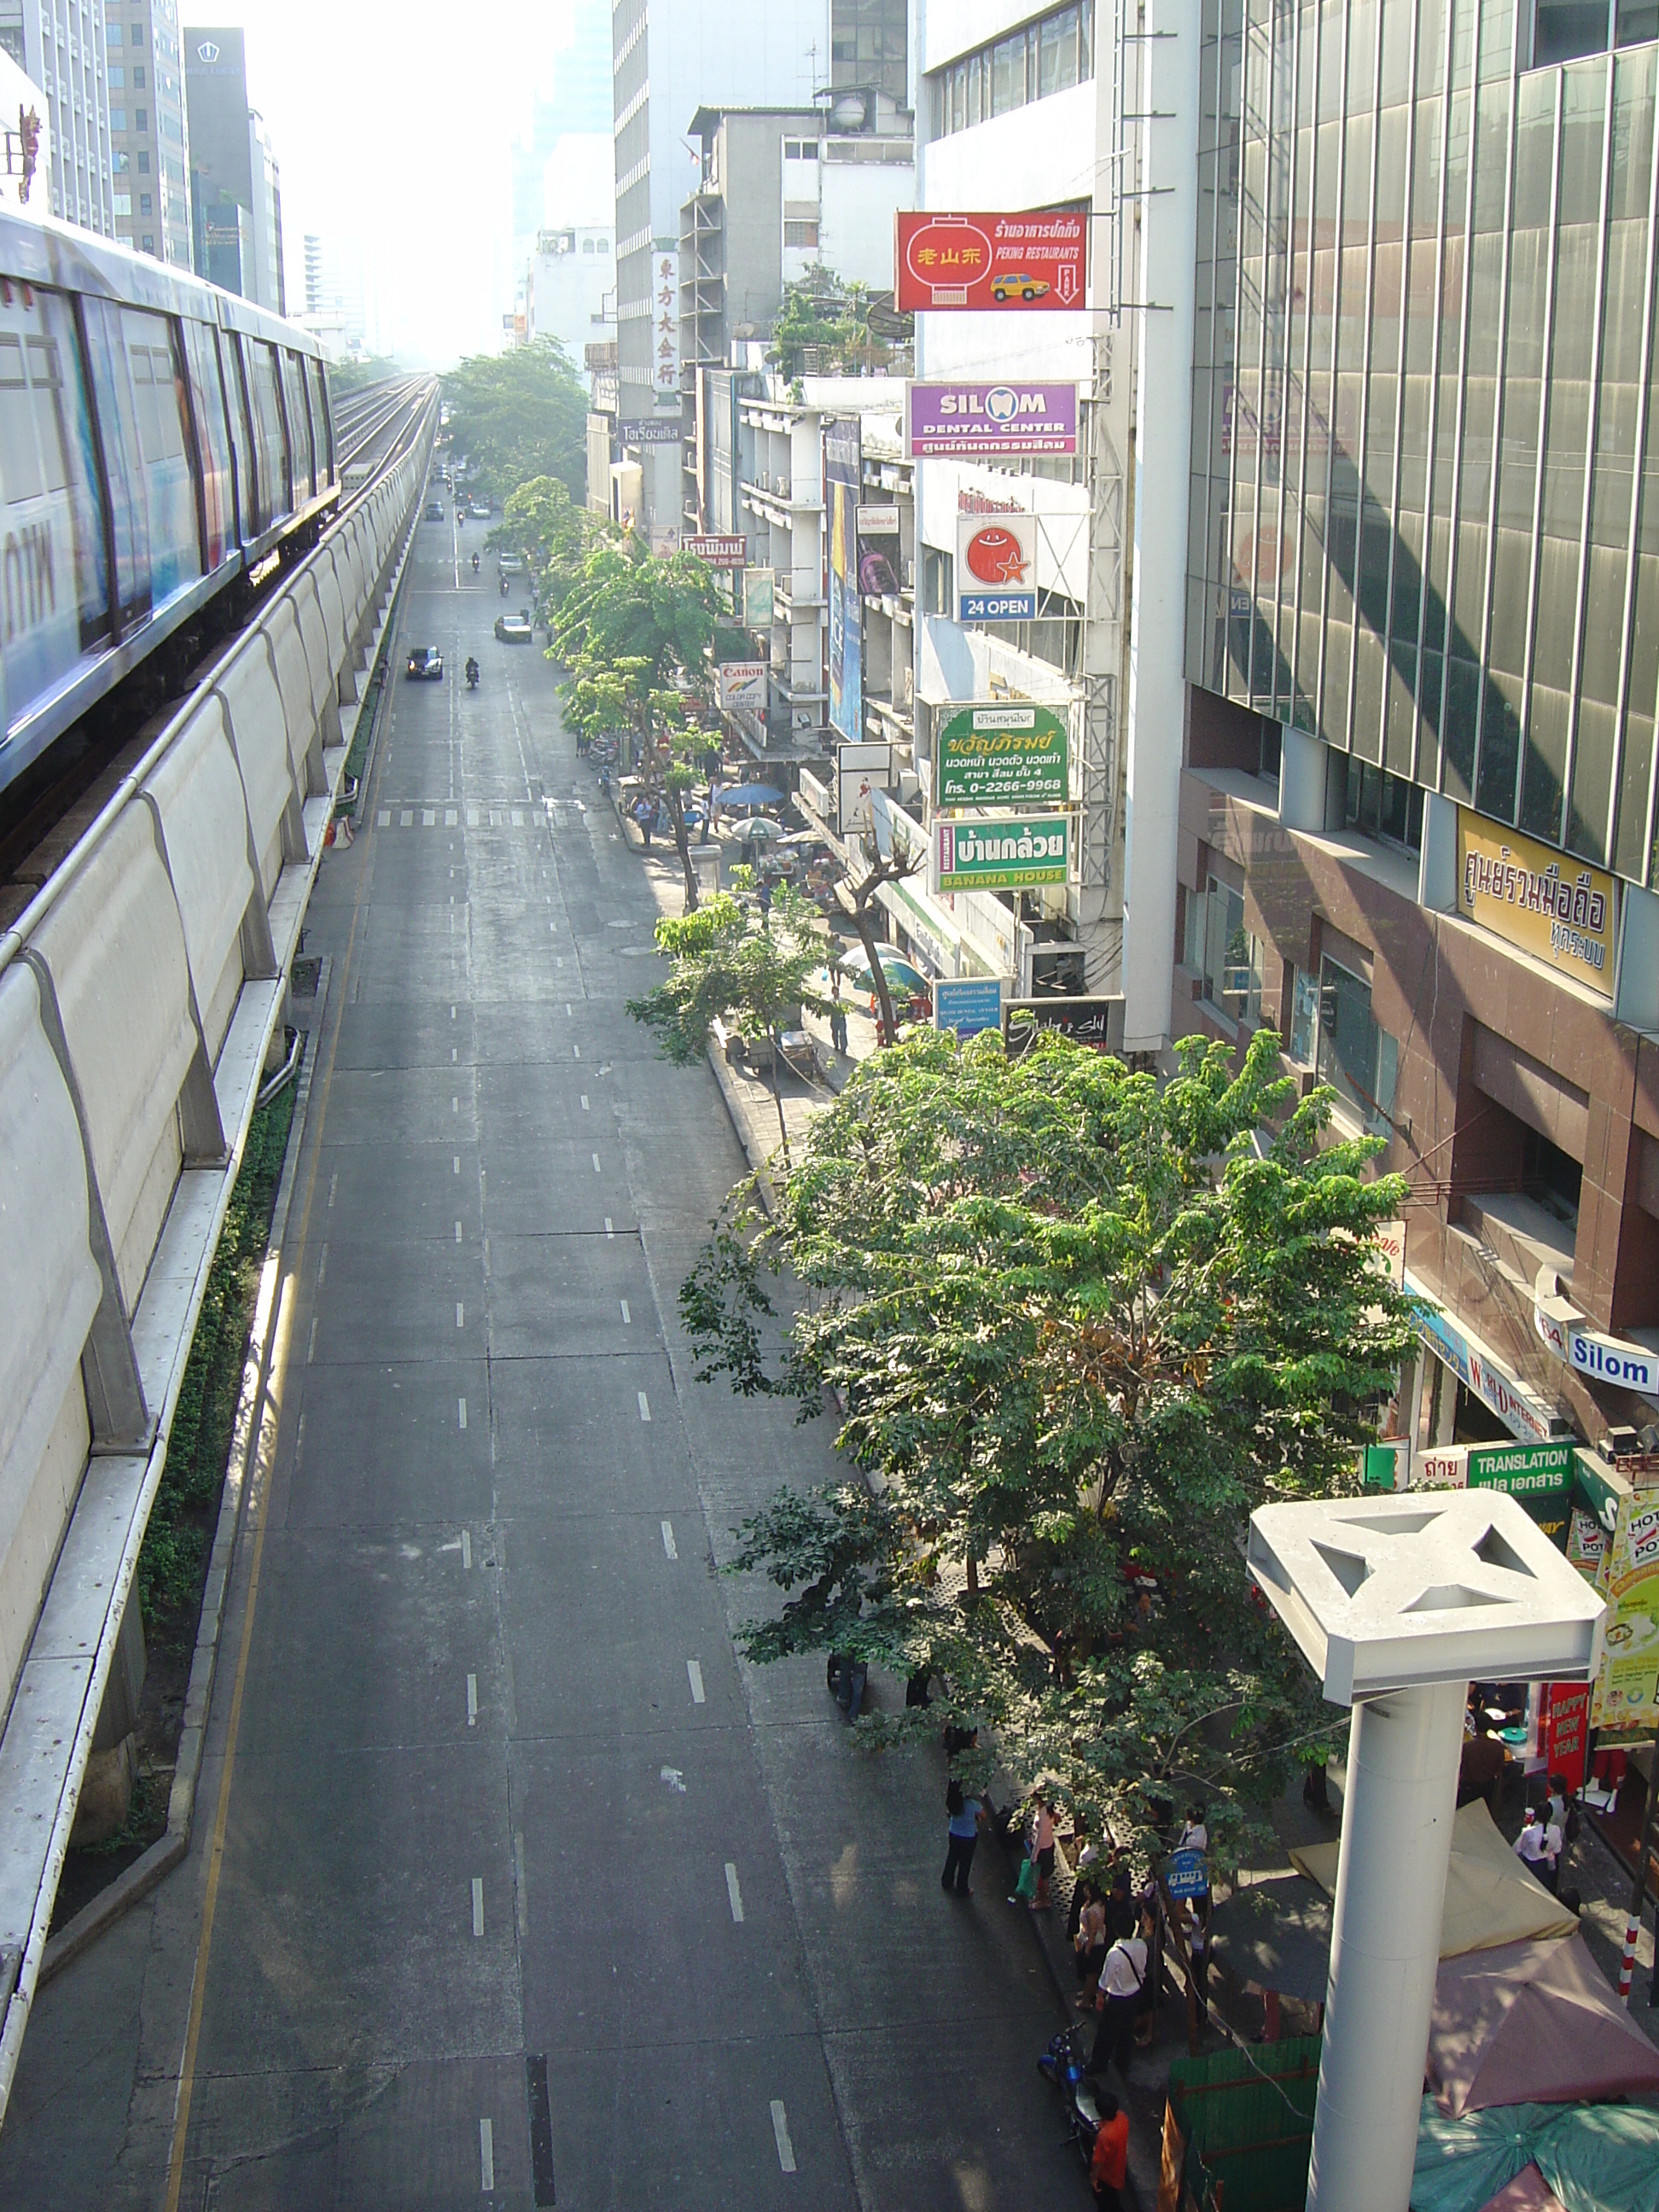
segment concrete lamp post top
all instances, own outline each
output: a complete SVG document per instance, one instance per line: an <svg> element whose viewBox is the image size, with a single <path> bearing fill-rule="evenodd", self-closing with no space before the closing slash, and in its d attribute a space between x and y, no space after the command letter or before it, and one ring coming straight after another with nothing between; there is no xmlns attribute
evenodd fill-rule
<svg viewBox="0 0 1659 2212"><path fill-rule="evenodd" d="M1604 1602L1512 1498L1498 1491L1476 1490L1276 1504L1258 1509L1251 1517L1247 1558L1250 1571L1322 1680L1325 1698L1341 1706L1395 1691L1475 1680L1593 1680L1600 1663Z"/></svg>

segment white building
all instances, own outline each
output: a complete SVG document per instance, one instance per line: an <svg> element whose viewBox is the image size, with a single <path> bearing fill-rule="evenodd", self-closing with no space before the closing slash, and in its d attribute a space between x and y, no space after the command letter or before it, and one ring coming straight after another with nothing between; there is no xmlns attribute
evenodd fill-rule
<svg viewBox="0 0 1659 2212"><path fill-rule="evenodd" d="M538 234L527 275L525 301L525 342L550 339L563 345L579 372L583 368L586 348L602 340L614 322L616 279L613 226L603 223L546 229Z"/></svg>
<svg viewBox="0 0 1659 2212"><path fill-rule="evenodd" d="M252 198L251 209L253 254L252 282L245 281L244 295L274 313L285 315L287 308L282 227L280 170L270 133L259 112L250 109L248 115L249 161Z"/></svg>
<svg viewBox="0 0 1659 2212"><path fill-rule="evenodd" d="M306 234L303 241L306 324L339 344L343 353L379 351L378 318L371 275L361 239L349 234Z"/></svg>
<svg viewBox="0 0 1659 2212"><path fill-rule="evenodd" d="M64 220L110 236L114 234L114 200L106 52L106 40L119 46L125 37L123 25L107 21L102 0L0 0L0 46L49 101L51 143L50 212Z"/></svg>

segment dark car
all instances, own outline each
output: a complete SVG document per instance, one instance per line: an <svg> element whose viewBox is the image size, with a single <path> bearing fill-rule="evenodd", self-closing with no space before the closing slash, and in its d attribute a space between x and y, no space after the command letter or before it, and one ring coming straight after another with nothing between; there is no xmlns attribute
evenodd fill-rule
<svg viewBox="0 0 1659 2212"><path fill-rule="evenodd" d="M424 519L428 520L441 521L445 517L443 506L437 501L434 500L428 502L424 511Z"/></svg>
<svg viewBox="0 0 1659 2212"><path fill-rule="evenodd" d="M496 618L494 627L495 636L501 641L514 643L528 643L532 641L533 627L528 617L522 614L507 614Z"/></svg>
<svg viewBox="0 0 1659 2212"><path fill-rule="evenodd" d="M444 673L444 663L440 649L431 647L417 647L410 651L407 658L406 674L409 678L418 680L441 680Z"/></svg>

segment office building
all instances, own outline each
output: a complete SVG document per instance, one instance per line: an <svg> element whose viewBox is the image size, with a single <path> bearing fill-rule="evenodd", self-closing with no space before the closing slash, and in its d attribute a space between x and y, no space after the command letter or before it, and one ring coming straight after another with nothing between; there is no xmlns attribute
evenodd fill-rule
<svg viewBox="0 0 1659 2212"><path fill-rule="evenodd" d="M720 36L710 37L708 11L700 0L619 0L612 17L619 385L623 441L629 422L680 411L680 208L701 179L701 160L684 143L688 120L702 106L808 107L817 92L866 83L902 103L908 76L904 0L831 0L827 16L822 0L729 0L720 10ZM678 526L683 501L678 442L655 442L636 441L645 513Z"/></svg>
<svg viewBox="0 0 1659 2212"><path fill-rule="evenodd" d="M1406 1282L1438 1303L1398 1413L1413 1442L1640 1432L1659 1419L1659 890L1655 840L1655 728L1659 712L1659 422L1650 398L1659 52L1653 13L1459 0L1432 9L1208 4L1195 92L1200 124L1184 750L1167 861L1180 887L1168 1028L1243 1040L1263 1023L1279 1030L1291 1071L1335 1085L1345 1125L1376 1134L1411 1188L1403 1233Z"/></svg>
<svg viewBox="0 0 1659 2212"><path fill-rule="evenodd" d="M523 342L551 341L562 344L578 371L585 367L587 348L603 342L614 320L610 312L615 291L614 233L609 225L577 225L540 231L526 277Z"/></svg>
<svg viewBox="0 0 1659 2212"><path fill-rule="evenodd" d="M264 119L248 102L243 33L236 27L188 27L183 33L195 267L200 274L278 313L286 313L279 168Z"/></svg>
<svg viewBox="0 0 1659 2212"><path fill-rule="evenodd" d="M116 194L112 166L105 41L125 46L126 29L112 9L106 25L105 0L0 0L0 46L47 98L52 153L48 190L51 213L64 221L109 236L116 232Z"/></svg>
<svg viewBox="0 0 1659 2212"><path fill-rule="evenodd" d="M613 129L611 11L608 0L576 0L569 41L552 57L552 88L533 99L528 119L510 149L511 234L515 267L528 258L538 232L560 220L609 221L613 205L607 178L604 209L561 207L548 202L548 172L565 140L611 137Z"/></svg>
<svg viewBox="0 0 1659 2212"><path fill-rule="evenodd" d="M176 0L143 0L132 7L106 0L106 64L116 234L125 242L159 259L189 269L192 264L185 109Z"/></svg>
<svg viewBox="0 0 1659 2212"><path fill-rule="evenodd" d="M304 317L307 325L335 343L346 354L373 353L378 348L378 322L362 240L351 235L306 234L303 240L305 294Z"/></svg>

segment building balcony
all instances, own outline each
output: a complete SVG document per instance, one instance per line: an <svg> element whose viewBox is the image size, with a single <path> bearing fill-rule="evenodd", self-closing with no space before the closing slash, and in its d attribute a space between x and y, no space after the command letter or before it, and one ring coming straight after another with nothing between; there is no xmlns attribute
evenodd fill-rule
<svg viewBox="0 0 1659 2212"><path fill-rule="evenodd" d="M775 588L777 605L791 617L818 615L824 605L817 577L792 577L786 573L777 574Z"/></svg>
<svg viewBox="0 0 1659 2212"><path fill-rule="evenodd" d="M743 503L759 517L792 526L796 520L820 516L823 511L822 502L816 498L798 494L787 484L775 490L767 483L746 480L742 484Z"/></svg>

